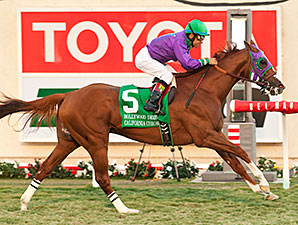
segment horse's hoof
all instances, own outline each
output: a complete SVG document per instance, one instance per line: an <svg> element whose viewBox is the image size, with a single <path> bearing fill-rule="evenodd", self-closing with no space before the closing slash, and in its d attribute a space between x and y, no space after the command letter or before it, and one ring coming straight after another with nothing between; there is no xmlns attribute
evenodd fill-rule
<svg viewBox="0 0 298 225"><path fill-rule="evenodd" d="M127 213L134 214L138 214L140 211L136 209L129 209Z"/></svg>
<svg viewBox="0 0 298 225"><path fill-rule="evenodd" d="M27 202L23 199L23 195L20 200L21 206L21 211L27 211L27 208L28 202Z"/></svg>
<svg viewBox="0 0 298 225"><path fill-rule="evenodd" d="M269 201L271 201L275 200L279 198L278 196L272 193L269 193L269 194L265 196L265 199Z"/></svg>
<svg viewBox="0 0 298 225"><path fill-rule="evenodd" d="M21 204L21 211L27 211L27 205L26 205L22 203Z"/></svg>
<svg viewBox="0 0 298 225"><path fill-rule="evenodd" d="M140 211L136 209L129 209L126 211L121 213L132 214L138 214Z"/></svg>

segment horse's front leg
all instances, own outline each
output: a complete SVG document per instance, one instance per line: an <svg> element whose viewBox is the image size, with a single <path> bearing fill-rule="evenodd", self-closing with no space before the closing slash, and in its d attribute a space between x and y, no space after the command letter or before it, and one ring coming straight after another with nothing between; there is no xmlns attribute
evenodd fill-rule
<svg viewBox="0 0 298 225"><path fill-rule="evenodd" d="M263 174L253 162L248 155L241 147L234 144L227 140L227 139L223 133L214 131L212 132L206 137L203 146L213 149L218 152L219 155L229 164L231 168L243 178L249 186L254 192L258 192L264 195L267 200L273 200L279 197L270 192L269 184ZM246 171L237 158L238 157L244 161L255 177L259 179L260 182L258 186L255 181L251 179L251 178Z"/></svg>
<svg viewBox="0 0 298 225"><path fill-rule="evenodd" d="M264 175L260 170L255 164L255 163L251 161L251 163L247 163L245 162L248 167L255 177L257 177L260 182L259 184L261 191L261 193L265 195L266 200L274 200L279 198L278 196L270 192L270 189L269 184Z"/></svg>
<svg viewBox="0 0 298 225"><path fill-rule="evenodd" d="M235 155L225 152L216 150L216 151L234 171L240 175L248 185L254 192L258 192L260 191L260 187L259 186L248 174L245 169Z"/></svg>

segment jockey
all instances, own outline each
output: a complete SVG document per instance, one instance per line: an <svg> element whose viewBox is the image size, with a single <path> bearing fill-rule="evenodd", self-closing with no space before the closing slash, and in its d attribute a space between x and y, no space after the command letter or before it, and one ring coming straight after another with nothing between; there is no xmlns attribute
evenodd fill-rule
<svg viewBox="0 0 298 225"><path fill-rule="evenodd" d="M180 32L164 35L153 40L143 48L139 52L136 56L135 61L136 67L146 73L158 78L158 81L153 84L151 96L143 108L148 111L159 112L159 107L158 102L164 91L171 82L173 78L172 72L169 70L175 71L166 63L171 60L176 61L178 60L184 69L189 70L193 70L206 65L207 63L212 65L217 64L216 58L206 58L197 60L190 57L189 50L193 47L197 48L202 43L206 36L209 36L205 24L195 18L194 20L190 21L184 30ZM168 70L166 66L170 68Z"/></svg>

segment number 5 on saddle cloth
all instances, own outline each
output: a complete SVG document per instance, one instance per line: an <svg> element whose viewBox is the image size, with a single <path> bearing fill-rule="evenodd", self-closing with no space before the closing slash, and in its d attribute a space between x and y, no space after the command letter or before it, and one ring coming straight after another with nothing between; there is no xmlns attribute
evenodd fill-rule
<svg viewBox="0 0 298 225"><path fill-rule="evenodd" d="M164 113L164 115L159 114L159 115L153 112L149 112L144 109L145 102L149 99L151 93L149 88L140 88L132 85L121 86L119 94L119 99L120 113L122 121L122 127L146 128L153 127L159 127L160 129L163 146L174 146L170 126L170 120L168 106L173 100L175 95L175 88L173 87L163 96L161 100L162 110Z"/></svg>

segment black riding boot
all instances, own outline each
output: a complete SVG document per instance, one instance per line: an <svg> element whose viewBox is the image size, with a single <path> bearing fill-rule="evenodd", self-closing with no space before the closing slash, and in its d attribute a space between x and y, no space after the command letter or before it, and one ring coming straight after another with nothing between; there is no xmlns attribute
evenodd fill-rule
<svg viewBox="0 0 298 225"><path fill-rule="evenodd" d="M164 91L167 87L168 86L167 83L161 80L160 80L153 86L151 95L149 99L146 103L144 107L145 110L148 111L158 112L159 111L159 107L158 103L160 98L162 95Z"/></svg>

